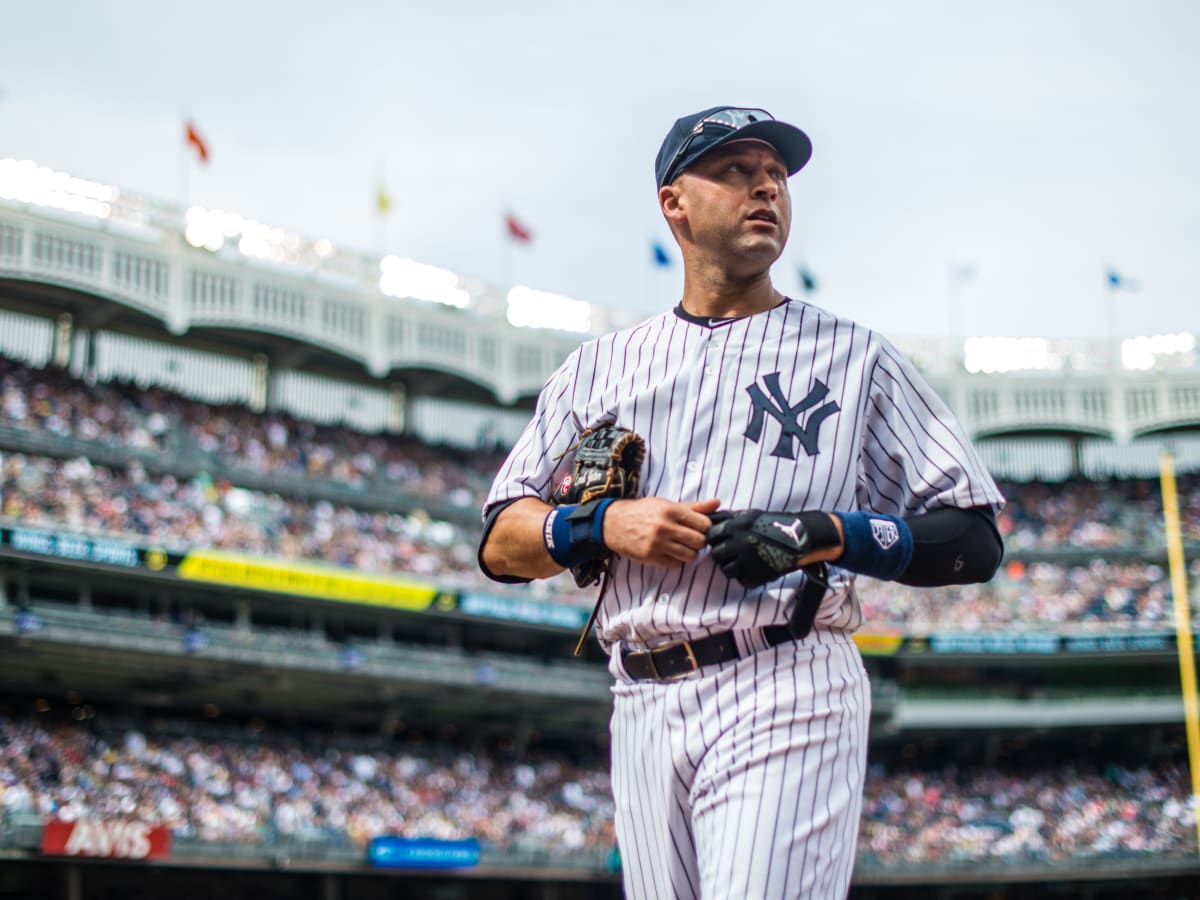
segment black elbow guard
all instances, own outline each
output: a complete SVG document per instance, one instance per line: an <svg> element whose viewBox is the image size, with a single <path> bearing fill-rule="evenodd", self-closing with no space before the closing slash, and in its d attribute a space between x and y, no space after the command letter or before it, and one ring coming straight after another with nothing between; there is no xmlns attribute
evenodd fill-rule
<svg viewBox="0 0 1200 900"><path fill-rule="evenodd" d="M912 586L925 587L986 582L993 577L1003 558L1003 545L993 511L988 507L961 509L948 507L905 519L913 535L914 547L912 558L906 570L894 580Z"/></svg>

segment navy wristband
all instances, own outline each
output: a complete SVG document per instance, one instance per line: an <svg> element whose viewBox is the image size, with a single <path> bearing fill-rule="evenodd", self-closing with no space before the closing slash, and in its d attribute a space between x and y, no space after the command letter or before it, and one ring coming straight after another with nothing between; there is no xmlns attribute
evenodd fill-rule
<svg viewBox="0 0 1200 900"><path fill-rule="evenodd" d="M857 511L853 512L835 512L843 525L843 554L833 563L844 569L883 580L893 580L906 570L912 558L914 542L910 528L903 519L889 515Z"/></svg>
<svg viewBox="0 0 1200 900"><path fill-rule="evenodd" d="M548 513L543 525L543 540L549 554L554 561L565 568L570 568L582 562L602 556L606 549L603 540L603 515L613 499L605 499L581 504L573 504L556 507Z"/></svg>

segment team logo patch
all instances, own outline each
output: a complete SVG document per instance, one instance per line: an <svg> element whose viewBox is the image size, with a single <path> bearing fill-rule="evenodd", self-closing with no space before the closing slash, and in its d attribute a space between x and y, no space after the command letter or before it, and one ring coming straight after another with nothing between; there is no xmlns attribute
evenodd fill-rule
<svg viewBox="0 0 1200 900"><path fill-rule="evenodd" d="M899 539L899 534L898 529L895 523L888 520L876 519L871 519L872 532L875 539L882 549L886 550L892 547Z"/></svg>

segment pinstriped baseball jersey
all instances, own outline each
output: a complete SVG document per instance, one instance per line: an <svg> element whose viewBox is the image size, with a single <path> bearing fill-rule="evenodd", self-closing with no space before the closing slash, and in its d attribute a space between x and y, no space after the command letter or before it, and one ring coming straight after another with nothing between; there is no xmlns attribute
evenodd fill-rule
<svg viewBox="0 0 1200 900"><path fill-rule="evenodd" d="M724 509L865 510L905 516L941 507L1001 506L1002 497L948 409L917 371L884 336L808 303L789 299L769 311L730 320L700 320L679 308L578 347L547 382L534 416L497 475L484 509L525 496L549 498L557 458L573 446L581 429L612 421L644 437L643 493L683 502L719 497ZM598 624L601 642L652 642L661 637L698 637L718 631L749 629L787 621L789 602L805 576L798 572L753 591L727 579L704 551L694 563L680 568L653 567L618 558ZM852 631L862 624L862 615L851 574L832 568L830 586L815 621L818 628Z"/></svg>

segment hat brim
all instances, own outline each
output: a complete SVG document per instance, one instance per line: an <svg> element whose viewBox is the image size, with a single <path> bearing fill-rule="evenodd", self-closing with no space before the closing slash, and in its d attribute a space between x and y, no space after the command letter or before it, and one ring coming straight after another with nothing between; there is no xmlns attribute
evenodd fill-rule
<svg viewBox="0 0 1200 900"><path fill-rule="evenodd" d="M807 134L795 126L776 120L764 120L746 125L723 136L715 142L687 155L677 163L671 176L671 181L700 159L722 146L741 140L761 140L772 146L784 161L789 175L793 175L808 163L812 155L812 144Z"/></svg>

